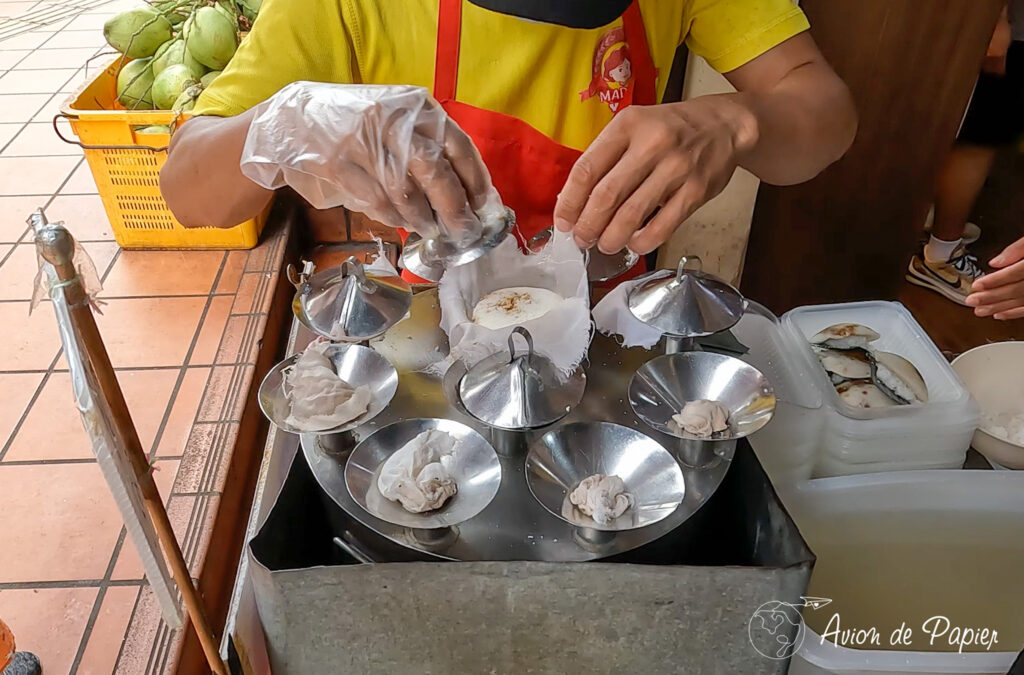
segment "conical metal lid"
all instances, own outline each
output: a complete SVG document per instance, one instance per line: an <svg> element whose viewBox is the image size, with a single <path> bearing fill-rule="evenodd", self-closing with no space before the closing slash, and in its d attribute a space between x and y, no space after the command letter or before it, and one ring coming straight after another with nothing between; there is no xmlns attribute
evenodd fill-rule
<svg viewBox="0 0 1024 675"><path fill-rule="evenodd" d="M460 380L459 391L463 405L472 415L488 425L504 429L528 429L546 426L562 418L582 399L586 380L581 368L567 378L563 377L548 358L534 352L532 339L528 331L521 326L513 329L508 341L509 353L500 353L487 358L476 365ZM518 334L526 340L526 352L516 352L514 337Z"/></svg>
<svg viewBox="0 0 1024 675"><path fill-rule="evenodd" d="M292 308L302 323L315 333L335 341L358 342L378 336L403 318L409 311L412 301L411 286L398 276L367 272L361 262L353 256L338 266L313 275L314 267L311 262L306 262L301 274L296 275L294 267L289 266L287 275L298 291Z"/></svg>
<svg viewBox="0 0 1024 675"><path fill-rule="evenodd" d="M484 223L482 236L469 246L461 247L443 238L425 239L414 233L410 233L403 244L401 259L403 267L418 277L434 282L439 281L445 269L469 263L487 254L505 239L515 225L515 213L507 207L503 215Z"/></svg>
<svg viewBox="0 0 1024 675"><path fill-rule="evenodd" d="M701 272L701 260L695 256L681 258L676 274L662 275L647 281L631 290L628 296L628 306L633 315L643 322L673 337L691 338L706 336L728 329L738 322L743 313L744 299L737 289L714 276Z"/></svg>

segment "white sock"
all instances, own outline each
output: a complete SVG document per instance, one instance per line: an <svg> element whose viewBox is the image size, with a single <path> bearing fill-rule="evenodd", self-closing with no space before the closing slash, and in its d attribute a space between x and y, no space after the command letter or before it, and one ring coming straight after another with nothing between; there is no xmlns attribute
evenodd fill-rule
<svg viewBox="0 0 1024 675"><path fill-rule="evenodd" d="M962 237L952 241L946 241L939 239L932 235L924 248L924 256L926 261L935 263L938 262L946 262L951 258L953 253L962 243Z"/></svg>

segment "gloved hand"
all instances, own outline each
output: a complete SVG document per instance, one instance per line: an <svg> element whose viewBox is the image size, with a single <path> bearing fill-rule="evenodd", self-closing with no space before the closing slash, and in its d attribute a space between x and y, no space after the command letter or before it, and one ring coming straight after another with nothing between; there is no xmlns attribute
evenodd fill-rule
<svg viewBox="0 0 1024 675"><path fill-rule="evenodd" d="M297 82L288 85L256 108L241 157L241 170L248 178L269 190L289 185L318 209L343 206L389 226L404 228L429 238L441 235L462 246L473 242L481 236L481 220L500 217L504 209L479 154L469 137L452 121L425 88L411 86L355 85Z"/></svg>

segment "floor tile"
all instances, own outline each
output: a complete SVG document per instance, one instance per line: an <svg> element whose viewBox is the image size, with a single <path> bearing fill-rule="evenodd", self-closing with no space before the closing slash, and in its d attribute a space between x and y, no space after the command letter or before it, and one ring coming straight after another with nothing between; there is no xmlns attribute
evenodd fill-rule
<svg viewBox="0 0 1024 675"><path fill-rule="evenodd" d="M188 446L179 466L173 490L176 495L189 493L222 491L230 466L232 457L230 449L238 433L238 423L220 423L206 424L200 423L193 426Z"/></svg>
<svg viewBox="0 0 1024 675"><path fill-rule="evenodd" d="M54 32L49 30L25 32L0 42L0 49L5 50L18 50L33 49L37 48L54 36Z"/></svg>
<svg viewBox="0 0 1024 675"><path fill-rule="evenodd" d="M38 267L35 243L23 243L16 246L0 267L0 300L31 300L34 282ZM88 242L83 245L96 267L97 274L101 277L117 250L116 244L105 242ZM27 241L31 241L30 235Z"/></svg>
<svg viewBox="0 0 1024 675"><path fill-rule="evenodd" d="M90 47L82 48L37 50L17 64L16 69L21 70L78 68L86 64L87 60L96 54L97 49ZM0 57L0 63L2 63L2 57Z"/></svg>
<svg viewBox="0 0 1024 675"><path fill-rule="evenodd" d="M79 157L68 156L64 157L15 158L0 157L0 195L47 195L55 193L80 160Z"/></svg>
<svg viewBox="0 0 1024 675"><path fill-rule="evenodd" d="M4 70L11 69L20 62L27 56L32 53L31 50L4 50L0 52L0 69Z"/></svg>
<svg viewBox="0 0 1024 675"><path fill-rule="evenodd" d="M109 675L113 672L129 621L140 591L139 586L111 586L106 589L96 620L90 633L85 651L77 671L77 675Z"/></svg>
<svg viewBox="0 0 1024 675"><path fill-rule="evenodd" d="M143 580L145 575L141 559L130 536L126 536L110 578L116 581L125 580ZM168 503L175 481L179 472L180 460L158 460L153 463L154 469L154 480L165 505ZM180 544L182 535L178 534Z"/></svg>
<svg viewBox="0 0 1024 675"><path fill-rule="evenodd" d="M25 157L55 155L71 155L82 156L82 150L77 146L66 143L57 136L51 124L46 122L36 122L26 125L4 149L2 153L4 157Z"/></svg>
<svg viewBox="0 0 1024 675"><path fill-rule="evenodd" d="M15 123L0 123L0 150L2 150L15 136L19 134L25 124L18 122Z"/></svg>
<svg viewBox="0 0 1024 675"><path fill-rule="evenodd" d="M55 372L50 376L5 455L4 461L29 461L94 458L94 453L75 403L70 377L67 372ZM121 371L117 376L143 447L147 452L152 446L169 403L179 371L173 370Z"/></svg>
<svg viewBox="0 0 1024 675"><path fill-rule="evenodd" d="M102 240L111 241L113 236L109 222L101 200L98 195L59 195L53 199L46 212L51 221L62 220L78 241Z"/></svg>
<svg viewBox="0 0 1024 675"><path fill-rule="evenodd" d="M105 7L101 7L96 11L84 12L69 22L62 32L67 31L102 31L105 22L109 19L116 15L116 12L108 12Z"/></svg>
<svg viewBox="0 0 1024 675"><path fill-rule="evenodd" d="M13 18L25 13L33 7L36 3L34 2L0 2L0 19Z"/></svg>
<svg viewBox="0 0 1024 675"><path fill-rule="evenodd" d="M2 97L2 105L0 105L0 122L5 123L19 122L24 123L29 121L52 96L52 94L28 94L24 95L6 95Z"/></svg>
<svg viewBox="0 0 1024 675"><path fill-rule="evenodd" d="M6 75L0 78L0 94L43 93L51 94L63 90L64 86L76 73L76 69L51 69L32 71L22 71L16 70L8 71Z"/></svg>
<svg viewBox="0 0 1024 675"><path fill-rule="evenodd" d="M102 47L105 43L101 31L61 31L53 36L42 45L43 49L66 48L84 48L88 47L97 48Z"/></svg>
<svg viewBox="0 0 1024 675"><path fill-rule="evenodd" d="M69 95L64 93L57 93L43 105L39 111L32 118L31 122L44 122L51 125L55 116L61 112L61 106L69 100ZM59 122L59 128L64 137L70 139L75 139L76 137L68 121Z"/></svg>
<svg viewBox="0 0 1024 675"><path fill-rule="evenodd" d="M209 365L215 362L220 344L226 327L233 299L231 296L224 295L211 298L210 304L188 365Z"/></svg>
<svg viewBox="0 0 1024 675"><path fill-rule="evenodd" d="M0 197L0 242L7 243L18 242L28 229L27 220L36 208L44 206L49 198L45 196L35 197L6 197Z"/></svg>
<svg viewBox="0 0 1024 675"><path fill-rule="evenodd" d="M197 329L207 298L141 298L137 299L112 299L104 308L104 315L96 318L114 367L181 366Z"/></svg>
<svg viewBox="0 0 1024 675"><path fill-rule="evenodd" d="M62 188L60 194L65 195L90 194L96 194L98 191L92 172L87 162L82 162Z"/></svg>
<svg viewBox="0 0 1024 675"><path fill-rule="evenodd" d="M219 250L201 251L136 251L126 250L120 256L105 283L106 292L110 297L129 296L206 295L210 293L225 256L224 252Z"/></svg>
<svg viewBox="0 0 1024 675"><path fill-rule="evenodd" d="M0 465L0 513L4 514L4 546L0 547L0 582L17 582L100 579L105 575L123 521L98 465L93 463L30 465Z"/></svg>
<svg viewBox="0 0 1024 675"><path fill-rule="evenodd" d="M248 255L248 251L229 251L215 289L215 293L228 293L233 294L237 291Z"/></svg>
<svg viewBox="0 0 1024 675"><path fill-rule="evenodd" d="M211 370L210 368L195 368L191 367L186 370L185 376L180 386L157 449L157 457L183 455Z"/></svg>
<svg viewBox="0 0 1024 675"><path fill-rule="evenodd" d="M0 352L0 371L46 370L56 357L61 344L56 318L51 307L44 305L29 315L29 302L0 302L0 344L3 348Z"/></svg>
<svg viewBox="0 0 1024 675"><path fill-rule="evenodd" d="M15 427L21 418L43 377L43 373L0 373L0 401L4 401L0 408L0 448L4 447Z"/></svg>
<svg viewBox="0 0 1024 675"><path fill-rule="evenodd" d="M0 590L0 615L12 630L18 649L35 653L40 659L43 672L49 674L66 674L70 671L98 592L97 587Z"/></svg>

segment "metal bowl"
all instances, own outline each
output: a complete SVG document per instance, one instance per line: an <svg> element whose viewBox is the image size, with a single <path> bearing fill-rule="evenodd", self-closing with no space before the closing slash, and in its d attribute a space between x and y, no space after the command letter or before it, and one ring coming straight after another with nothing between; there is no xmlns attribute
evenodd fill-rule
<svg viewBox="0 0 1024 675"><path fill-rule="evenodd" d="M762 373L742 360L726 355L709 352L683 352L656 357L640 367L631 379L628 391L630 403L635 413L646 423L658 431L679 438L704 441L734 440L748 436L765 426L774 414L776 400L772 385ZM690 435L671 423L673 415L678 413L688 401L707 400L719 402L729 410L728 429L709 438Z"/></svg>
<svg viewBox="0 0 1024 675"><path fill-rule="evenodd" d="M660 521L675 511L685 496L685 483L681 469L670 453L654 440L631 428L607 422L579 422L569 424L547 433L533 443L528 453L525 466L527 483L535 499L552 514L580 528L609 532L637 529ZM600 524L574 507L569 500L569 494L584 478L598 473L616 475L623 480L627 492L633 495L634 505L612 523Z"/></svg>
<svg viewBox="0 0 1024 675"><path fill-rule="evenodd" d="M315 432L323 435L347 431L367 422L384 410L396 392L398 381L398 373L390 362L371 348L354 344L332 344L324 353L331 362L339 377L353 387L365 385L371 388L371 399L367 410L364 414L345 424L336 427ZM285 422L290 413L290 404L286 397L282 386L284 369L295 363L300 354L295 354L275 365L268 373L261 384L258 395L260 407L267 418L282 430L292 433L310 433L295 428Z"/></svg>
<svg viewBox="0 0 1024 675"><path fill-rule="evenodd" d="M352 450L345 467L345 482L349 493L355 502L373 516L396 525L418 529L450 528L472 518L481 512L494 498L501 482L501 467L495 451L481 435L466 425L447 419L424 418L402 420L383 427L362 441ZM458 463L460 473L456 477L458 492L439 509L424 513L410 513L399 504L383 497L377 487L379 471L390 456L421 433L432 429L443 431L460 440Z"/></svg>

